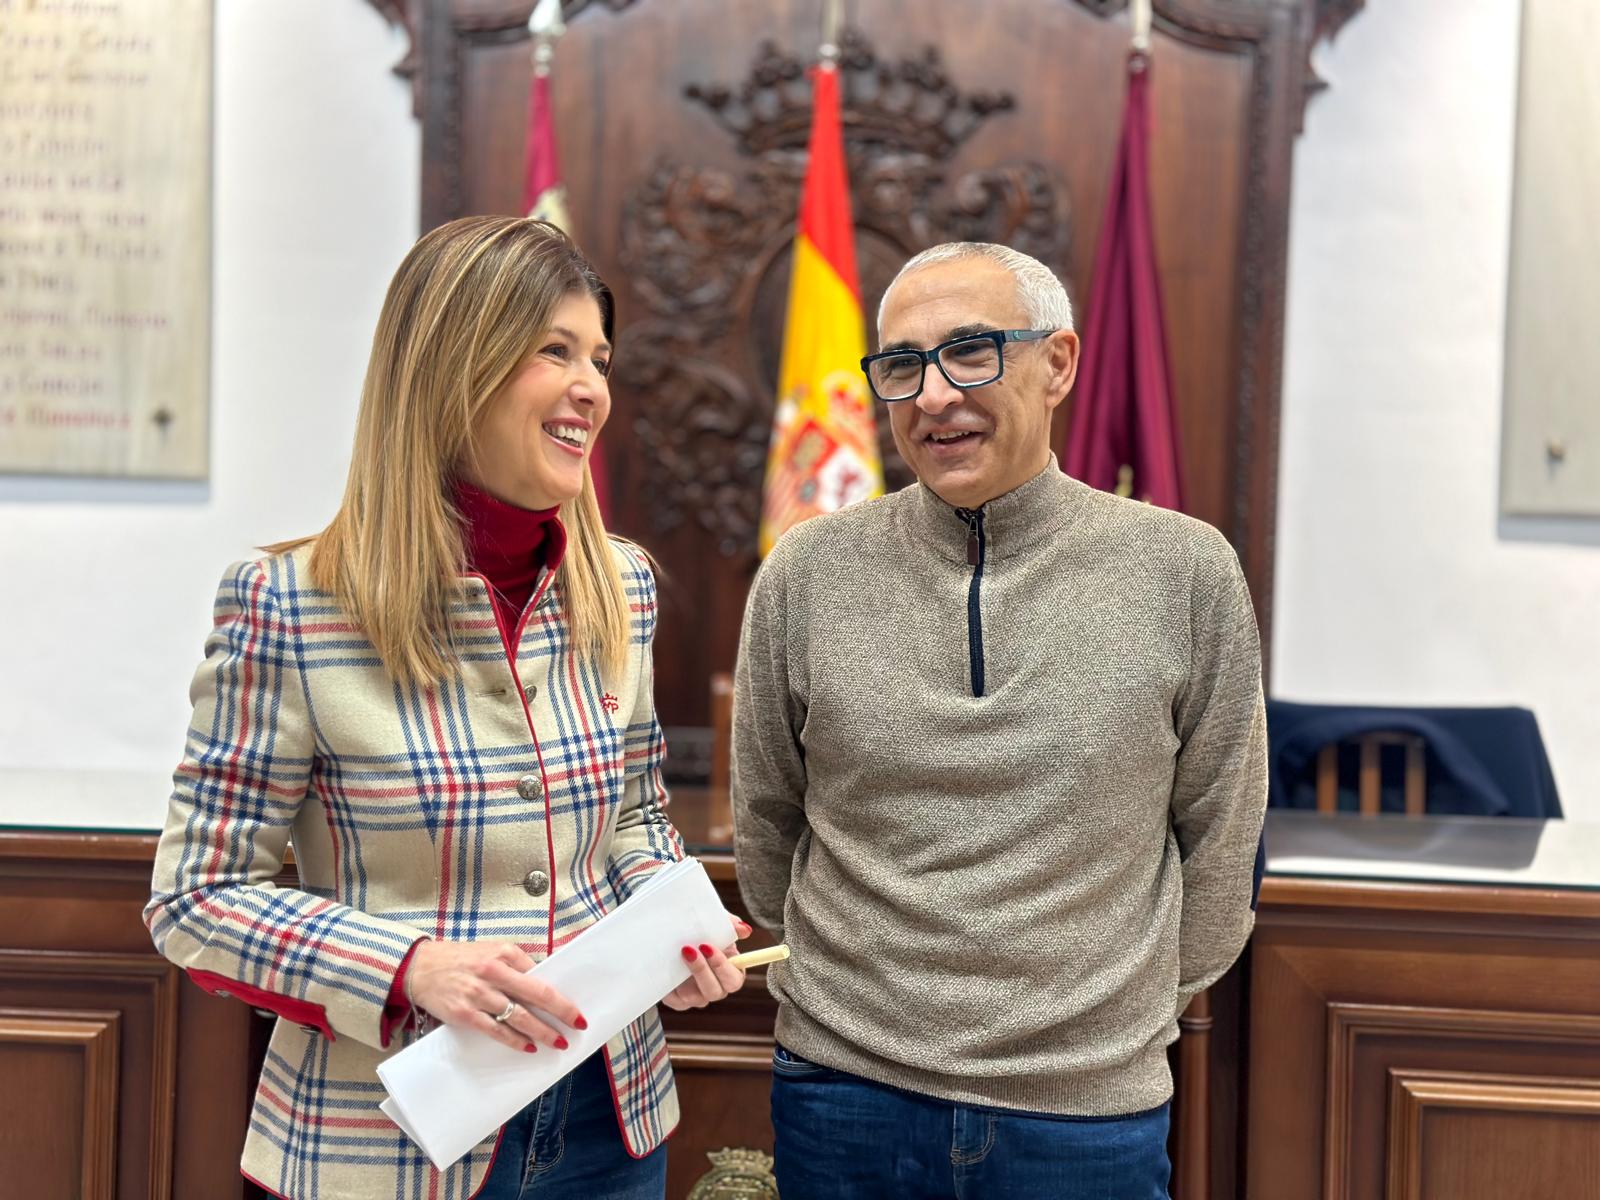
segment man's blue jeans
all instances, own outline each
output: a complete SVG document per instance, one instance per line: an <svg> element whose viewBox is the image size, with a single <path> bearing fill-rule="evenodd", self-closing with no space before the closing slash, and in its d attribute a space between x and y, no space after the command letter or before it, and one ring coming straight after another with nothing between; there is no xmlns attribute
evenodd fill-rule
<svg viewBox="0 0 1600 1200"><path fill-rule="evenodd" d="M961 1105L888 1087L799 1058L779 1046L773 1060L772 1116L775 1133L775 1175L784 1200L1168 1200L1170 1166L1166 1151L1169 1105L1136 1114L1106 1118L1067 1118Z"/></svg>

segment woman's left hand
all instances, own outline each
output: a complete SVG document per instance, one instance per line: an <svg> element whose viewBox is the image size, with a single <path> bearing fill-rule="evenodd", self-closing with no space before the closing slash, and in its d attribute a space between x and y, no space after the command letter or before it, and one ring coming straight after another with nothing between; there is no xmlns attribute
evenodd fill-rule
<svg viewBox="0 0 1600 1200"><path fill-rule="evenodd" d="M690 978L666 995L661 1002L669 1008L678 1011L704 1007L740 989L745 981L745 971L727 962L728 954L737 948L732 945L720 950L706 943L698 946L683 946L681 952L691 971ZM729 913L738 937L748 936L752 928Z"/></svg>

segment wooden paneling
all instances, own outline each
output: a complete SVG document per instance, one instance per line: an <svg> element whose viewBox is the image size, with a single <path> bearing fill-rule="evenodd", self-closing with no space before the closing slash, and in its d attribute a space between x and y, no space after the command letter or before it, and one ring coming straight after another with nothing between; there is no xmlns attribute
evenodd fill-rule
<svg viewBox="0 0 1600 1200"><path fill-rule="evenodd" d="M680 1198L715 1169L711 1155L724 1150L744 1150L771 1155L773 1140L769 1117L770 1069L776 1006L767 989L765 969L750 971L743 991L706 1009L681 1012L661 1010L681 1099L682 1123L670 1141L668 1197ZM730 855L709 855L702 858L727 910L747 919ZM759 929L741 944L741 949L754 949L773 944L771 936Z"/></svg>
<svg viewBox="0 0 1600 1200"><path fill-rule="evenodd" d="M1396 1070L1390 1080L1389 1200L1451 1200L1470 1195L1494 1196L1504 1200L1600 1200L1600 1081Z"/></svg>
<svg viewBox="0 0 1600 1200"><path fill-rule="evenodd" d="M1600 1200L1600 892L1268 878L1263 885L1256 936L1245 961L1186 1015L1175 1055L1174 1188L1175 1200L1371 1200L1401 1196L1435 1200ZM28 1178L30 1196L253 1197L236 1173L265 1027L241 1004L204 995L153 954L140 920L155 839L0 834L0 1111L0 1180ZM758 971L739 995L704 1010L663 1014L683 1102L683 1124L672 1140L669 1197L682 1200L697 1183L741 1180L763 1198L774 1004ZM727 907L741 913L732 857L713 854L704 859Z"/></svg>
<svg viewBox="0 0 1600 1200"><path fill-rule="evenodd" d="M112 1200L115 1174L119 1015L112 1011L0 1009L0 1078L9 1082L0 1092L0 1180L27 1180L30 1196L37 1200Z"/></svg>
<svg viewBox="0 0 1600 1200"><path fill-rule="evenodd" d="M1247 1195L1258 1200L1292 1197L1369 1200L1385 1196L1395 1171L1418 1172L1418 1194L1464 1200L1502 1200L1511 1194L1486 1181L1508 1177L1509 1164L1447 1186L1431 1174L1445 1158L1431 1149L1460 1134L1470 1121L1460 1115L1423 1120L1402 1165L1393 1160L1396 1132L1392 1080L1447 1075L1465 1087L1491 1089L1493 1080L1512 1077L1554 1080L1577 1095L1600 1085L1600 894L1517 889L1268 879L1251 949L1247 1121ZM1552 1115L1526 1145L1530 1149L1569 1136ZM1511 1143L1491 1138L1478 1147L1479 1155L1506 1156ZM1496 1128L1533 1130L1535 1123L1526 1111ZM1569 1190L1526 1195L1573 1195L1569 1160L1559 1171Z"/></svg>
<svg viewBox="0 0 1600 1200"><path fill-rule="evenodd" d="M246 1193L237 1169L255 1074L249 1058L250 1009L203 993L156 954L139 914L148 895L155 839L147 836L0 833L0 1029L0 1078L6 1082L0 1105L34 1105L23 1124L14 1123L8 1108L1 1115L0 1134L0 1179L27 1178L33 1196L32 1154L48 1157L58 1171L68 1162L74 1172L71 1194L132 1200L244 1197ZM39 1041L18 1041L14 1033L53 1026L62 1033L53 1050ZM75 1029L86 1038L76 1067L65 1050ZM64 1104L80 1115L63 1126L55 1117ZM39 1140L21 1132L39 1126Z"/></svg>
<svg viewBox="0 0 1600 1200"><path fill-rule="evenodd" d="M771 1079L772 1036L767 1034L749 1035L708 1033L698 1036L679 1033L669 1036L669 1047L685 1120L672 1138L669 1156L668 1196L683 1196L716 1166L710 1155L726 1149L740 1149L772 1154L772 1135L767 1113ZM764 990L764 981L750 984Z"/></svg>

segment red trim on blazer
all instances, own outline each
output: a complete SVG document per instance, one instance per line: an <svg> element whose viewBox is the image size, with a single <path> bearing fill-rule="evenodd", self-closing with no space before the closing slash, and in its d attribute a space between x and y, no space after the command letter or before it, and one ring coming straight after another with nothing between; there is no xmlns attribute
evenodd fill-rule
<svg viewBox="0 0 1600 1200"><path fill-rule="evenodd" d="M622 1112L620 1094L617 1087L609 1046L604 1051L606 1058L606 1076L614 1108L622 1135L621 1139L625 1150L632 1159L639 1160L649 1156L654 1150L642 1154L636 1153L628 1137L627 1124ZM665 1145L681 1127L681 1112L680 1119L672 1128L664 1133L656 1149ZM646 1068L642 1078L647 1079L655 1064L660 1062L662 1056L657 1056Z"/></svg>
<svg viewBox="0 0 1600 1200"><path fill-rule="evenodd" d="M252 1176L241 1166L238 1172L243 1178L269 1195L280 1200L289 1200L289 1198L269 1187L265 1184Z"/></svg>
<svg viewBox="0 0 1600 1200"><path fill-rule="evenodd" d="M557 876L552 817L549 800L549 779L537 733L534 727L525 689L517 667L515 649L519 647L524 626L551 583L565 549L564 536L553 564L543 575L536 590L524 608L522 618L517 627L515 641L506 645L508 663L524 713L525 719L538 761L544 805L548 860L550 869L546 957L555 951L554 934L556 923Z"/></svg>
<svg viewBox="0 0 1600 1200"><path fill-rule="evenodd" d="M201 989L212 995L240 1000L252 1006L268 1010L300 1026L315 1028L331 1041L337 1038L327 1019L324 1006L272 993L212 972L190 968L187 973Z"/></svg>
<svg viewBox="0 0 1600 1200"><path fill-rule="evenodd" d="M404 1027L414 1015L414 1009L405 991L405 979L417 948L425 938L419 938L407 952L398 969L391 987L380 1023L380 1048L387 1049L395 1032Z"/></svg>

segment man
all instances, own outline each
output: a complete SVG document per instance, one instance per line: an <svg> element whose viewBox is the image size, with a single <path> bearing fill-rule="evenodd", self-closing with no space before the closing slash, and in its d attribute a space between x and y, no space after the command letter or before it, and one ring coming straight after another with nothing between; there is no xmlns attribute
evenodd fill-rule
<svg viewBox="0 0 1600 1200"><path fill-rule="evenodd" d="M1050 415L1072 386L1079 349L1064 288L1042 263L1001 246L956 242L917 255L892 283L879 312L881 352L863 362L916 486L795 527L764 562L748 602L737 669L732 771L739 878L753 917L786 939L794 956L768 973L779 1004L773 1094L777 1178L784 1200L908 1197L1034 1197L1148 1200L1167 1196L1168 1046L1187 1000L1224 974L1252 928L1252 872L1265 802L1265 733L1256 624L1236 557L1220 533L1195 519L1093 490L1061 474L1049 449Z"/></svg>

